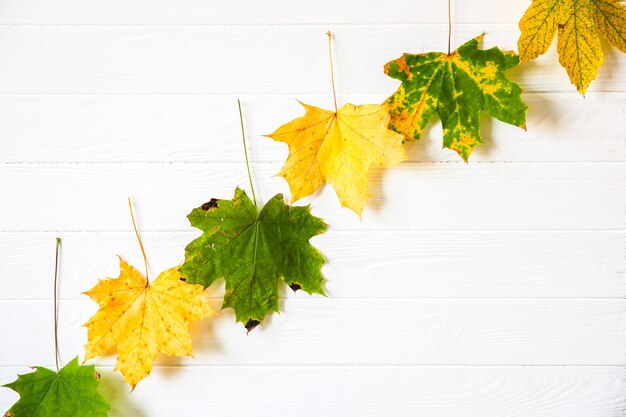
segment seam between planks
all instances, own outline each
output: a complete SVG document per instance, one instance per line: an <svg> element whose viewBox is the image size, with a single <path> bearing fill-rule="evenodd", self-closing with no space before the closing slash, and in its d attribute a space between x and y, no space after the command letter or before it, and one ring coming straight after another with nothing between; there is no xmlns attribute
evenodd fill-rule
<svg viewBox="0 0 626 417"><path fill-rule="evenodd" d="M0 165L10 166L15 165L26 166L61 165L76 166L83 165L87 166L128 165L195 165L202 166L207 164L218 165L230 165L241 164L241 160L221 160L185 161L140 160L130 160L84 161L0 161ZM398 165L452 165L465 167L471 164L484 165L515 165L519 166L528 165L596 165L600 164L611 165L626 165L626 159L622 160L595 160L547 161L535 161L531 160L517 161L476 161L469 163L460 160L456 161L429 161L413 160L403 161ZM278 160L262 160L251 160L249 163L259 165L275 165L284 163L284 159ZM388 170L393 170L391 166Z"/></svg>
<svg viewBox="0 0 626 417"><path fill-rule="evenodd" d="M196 97L262 97L266 96L295 98L299 96L305 97L313 97L330 96L326 94L300 93L274 93L264 92L248 94L243 93L235 95L231 93L147 93L48 93L0 93L0 97L64 97L68 96L83 97L108 97L112 96L129 97L153 97L157 96L170 97L183 97L187 96ZM524 91L522 95L541 94L566 94L574 96L578 96L579 94L574 95L572 91L564 89L560 90L556 90L528 91ZM625 94L626 90L622 90L610 88L586 92L586 96L593 94ZM342 94L342 96L379 95L389 96L391 90L373 91L366 93L350 93Z"/></svg>
<svg viewBox="0 0 626 417"><path fill-rule="evenodd" d="M386 26L397 27L441 26L447 28L448 23L443 21L433 21L435 20L416 23L403 23L393 22L379 23L375 22L357 23L342 22L330 23L325 22L291 23L197 23L85 23L7 23L0 22L0 27L35 28L63 27L78 28L182 28L279 28L346 27L352 28L357 27L382 27ZM459 32L455 29L459 26L473 26L488 25L493 27L498 26L510 26L515 25L517 30L518 21L509 21L492 22L484 21L454 21L453 33Z"/></svg>
<svg viewBox="0 0 626 417"><path fill-rule="evenodd" d="M592 233L597 232L601 233L608 232L624 232L626 229L618 228L614 229L541 229L481 230L445 230L409 229L403 230L399 229L383 230L378 230L356 229L354 231L344 230L330 230L323 235L338 233L377 233L381 234L394 233L431 233L435 232L444 234L467 233L475 234L476 233L509 233L513 232L518 233L551 233L555 232L566 233L577 233L581 232ZM118 233L135 232L131 227L127 229L114 229L98 230L94 229L74 230L43 230L10 230L0 231L0 233L12 234L31 233L55 233L61 231L67 233ZM171 229L160 229L149 231L151 233L187 233L196 232L199 230L191 227L185 230Z"/></svg>
<svg viewBox="0 0 626 417"><path fill-rule="evenodd" d="M595 368L623 368L626 372L626 365L622 364L512 364L464 364L460 363L444 364L338 364L327 363L319 364L211 364L186 364L172 365L156 364L155 362L153 369L157 368L166 369L203 368L313 368L350 368L354 369L367 368L392 369L395 368ZM0 369L25 368L30 365L17 364L19 365L0 365ZM113 370L116 365L100 365L91 361L90 365L94 365L100 369L108 369ZM38 365L38 366L49 367L55 367L54 363Z"/></svg>
<svg viewBox="0 0 626 417"><path fill-rule="evenodd" d="M532 297L500 297L496 296L492 297L483 296L471 297L461 297L457 296L453 297L373 297L337 297L337 296L300 298L282 297L281 300L284 301L303 303L316 302L322 300L326 302L338 302L349 301L368 302L383 301L387 302L392 301L411 301L415 300L424 301L445 301L456 300L463 301L470 300L493 301L516 301L520 300L527 301L576 301L587 302L613 300L612 301L622 300L626 301L626 295L622 296L608 297ZM40 303L51 303L52 300L45 298L14 298L0 299L0 303L21 303L25 302ZM88 301L90 299L86 297L75 297L59 298L59 300L78 302ZM206 297L211 300L220 300L225 297L213 297Z"/></svg>
<svg viewBox="0 0 626 417"><path fill-rule="evenodd" d="M504 229L490 230L469 230L465 229L455 230L445 230L411 229L369 230L365 229L345 230L330 230L322 236L338 233L367 233L374 234L416 233L414 234L426 233L457 234L455 233L479 234L502 233L552 233L556 232L561 233L600 233L611 232L618 233L625 232L626 228L616 228L614 229L514 229L508 230ZM134 229L129 228L125 229L106 229L102 230L92 229L66 230L65 229L17 230L0 230L0 233L11 234L20 234L55 233L59 232L83 234L84 233L112 233L110 234L132 232L134 235ZM173 229L157 229L153 230L141 229L151 233L180 233L184 234L193 233L197 233L200 231L190 226L185 230Z"/></svg>

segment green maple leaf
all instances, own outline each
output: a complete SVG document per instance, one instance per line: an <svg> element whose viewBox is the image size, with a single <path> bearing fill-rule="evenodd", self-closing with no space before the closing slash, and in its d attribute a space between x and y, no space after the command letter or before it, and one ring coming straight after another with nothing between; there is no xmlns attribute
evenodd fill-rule
<svg viewBox="0 0 626 417"><path fill-rule="evenodd" d="M226 286L223 308L233 307L238 322L242 322L249 331L262 322L268 312L278 311L279 285L281 280L295 290L301 289L311 294L315 293L324 295L322 284L324 279L320 269L324 262L323 255L309 243L309 239L324 232L328 228L322 220L312 215L309 207L290 206L284 203L282 195L276 195L259 211L243 190L237 188L233 200L220 200L214 199L191 212L188 216L192 226L205 232L186 247L186 258L181 268L181 275L191 283L207 287L217 280L225 278Z"/></svg>
<svg viewBox="0 0 626 417"><path fill-rule="evenodd" d="M97 388L99 383L94 366L82 366L78 364L77 356L57 373L44 367L34 367L35 372L19 375L17 380L4 386L16 391L20 396L19 400L14 404L6 415L18 417L106 417L110 406L98 392Z"/></svg>
<svg viewBox="0 0 626 417"><path fill-rule="evenodd" d="M515 83L507 79L503 72L519 64L519 57L513 52L504 52L497 48L482 50L477 48L483 35L469 41L450 54L436 52L419 54L405 54L400 58L386 64L384 73L403 82L400 87L385 103L391 115L390 128L410 139L418 140L432 117L438 115L442 122L444 135L443 142L444 147L457 151L466 162L473 148L483 142L480 135L480 112L485 111L499 120L525 129L527 106L521 101L521 88Z"/></svg>

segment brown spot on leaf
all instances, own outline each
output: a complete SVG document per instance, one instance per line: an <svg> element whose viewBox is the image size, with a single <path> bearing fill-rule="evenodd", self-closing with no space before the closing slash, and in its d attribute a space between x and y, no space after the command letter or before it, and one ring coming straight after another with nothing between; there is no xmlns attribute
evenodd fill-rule
<svg viewBox="0 0 626 417"><path fill-rule="evenodd" d="M245 325L245 327L247 330L247 332L250 332L260 324L260 321L252 319L249 319Z"/></svg>
<svg viewBox="0 0 626 417"><path fill-rule="evenodd" d="M288 286L295 292L301 289L302 288L300 284L295 282L292 283Z"/></svg>
<svg viewBox="0 0 626 417"><path fill-rule="evenodd" d="M203 210L207 211L213 208L218 208L218 199L213 198L208 202L204 203L200 208Z"/></svg>
<svg viewBox="0 0 626 417"><path fill-rule="evenodd" d="M13 413L10 412L12 411L7 411L4 415L4 417L14 417Z"/></svg>
<svg viewBox="0 0 626 417"><path fill-rule="evenodd" d="M100 381L101 377L101 374L100 373L96 371L95 374L95 379L98 381Z"/></svg>
<svg viewBox="0 0 626 417"><path fill-rule="evenodd" d="M187 279L184 277L180 277L180 281L187 282Z"/></svg>

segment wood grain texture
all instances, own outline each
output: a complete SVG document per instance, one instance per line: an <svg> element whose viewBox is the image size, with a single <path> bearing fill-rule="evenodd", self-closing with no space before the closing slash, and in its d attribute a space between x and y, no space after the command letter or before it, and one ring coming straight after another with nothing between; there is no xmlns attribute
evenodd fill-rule
<svg viewBox="0 0 626 417"><path fill-rule="evenodd" d="M113 402L109 417L168 417L180 414L182 408L187 416L204 416L208 413L226 417L249 415L264 417L292 417L295 410L303 410L300 415L339 417L376 417L391 415L399 417L552 417L557 416L580 417L620 417L623 408L624 372L620 367L369 367L227 367L211 366L186 368L156 367L151 377L143 380L131 396L117 373L111 374L111 368L99 368L102 375L101 392ZM0 368L0 381L12 381L17 373L28 372L28 368ZM1 389L0 409L18 398L10 390ZM177 401L155 401L165 395L175 397Z"/></svg>
<svg viewBox="0 0 626 417"><path fill-rule="evenodd" d="M0 26L0 57L0 94L219 94L240 95L263 94L287 94L295 98L309 94L331 93L326 33L329 29L335 34L336 80L341 103L345 94L379 94L382 100L394 92L400 83L383 74L383 65L407 52L444 51L448 43L444 25L424 25L391 26L373 26L353 25L341 26L325 25L301 26L296 30L287 26L190 26ZM553 48L544 57L508 72L510 78L520 83L527 92L574 92ZM506 50L515 48L518 35L517 24L485 24L455 25L454 46L486 32L484 47L497 45ZM609 56L589 91L608 91L625 92L626 54L614 53Z"/></svg>
<svg viewBox="0 0 626 417"><path fill-rule="evenodd" d="M335 299L283 291L280 314L273 314L260 329L248 334L243 326L236 323L231 309L223 310L218 318L206 319L192 325L195 358L159 357L158 363L188 366L211 364L253 365L360 365L623 365L626 354L626 304L620 299L377 299L373 298ZM0 366L16 366L29 363L50 364L53 359L50 343L33 343L33 339L18 337L27 329L37 337L52 341L53 330L52 305L50 301L22 301L0 301L0 316L6 321L0 329L0 339L13 342L3 347ZM80 326L97 310L97 304L88 299L63 301L59 311L60 350L64 356L81 352L86 339L86 329ZM95 359L96 364L114 365L115 356ZM85 279L85 290L95 283L95 279ZM214 308L219 308L221 299L212 299ZM223 292L216 287L211 290L217 295Z"/></svg>
<svg viewBox="0 0 626 417"><path fill-rule="evenodd" d="M235 3L197 0L178 0L174 6L166 0L111 0L104 4L97 0L57 0L54 4L39 0L3 0L0 4L0 23L13 24L172 24L180 25L217 24L255 25L262 24L282 24L289 25L318 23L322 24L339 23L355 24L364 23L378 24L385 23L445 23L447 18L445 5L436 2L419 4L409 0L399 0L391 7L385 7L377 0L344 1L322 0L312 3L301 0L241 0ZM479 10L470 2L453 2L454 22L516 22L522 14L526 6L525 1L504 2L496 0L482 0Z"/></svg>
<svg viewBox="0 0 626 417"><path fill-rule="evenodd" d="M383 171L374 169L369 176L372 196L365 209L362 221L350 210L341 209L333 189L327 186L311 198L303 199L302 203L313 203L313 213L324 218L333 230L549 230L623 229L626 221L626 163L538 163L516 164L485 163L455 164L408 163ZM131 195L136 201L142 230L191 230L185 215L212 197L231 199L236 184L248 188L244 163L194 163L178 164L158 163L112 164L0 164L0 191L5 207L13 208L0 218L0 231L85 230L129 230L129 222L126 198ZM253 164L253 174L259 195L266 199L281 191L288 195L286 181L273 176L282 165L274 163Z"/></svg>
<svg viewBox="0 0 626 417"><path fill-rule="evenodd" d="M0 154L0 162L40 162L173 161L184 162L241 161L242 157L239 123L235 96L223 95L196 96L192 95L134 96L130 95L64 96L0 96L0 136L12 142ZM626 161L626 131L614 127L626 125L626 93L589 93L583 101L576 91L568 93L543 93L525 94L525 100L530 108L526 131L483 116L481 130L485 144L472 152L471 161ZM251 160L283 162L287 154L286 145L262 137L288 121L303 114L302 107L291 97L280 95L242 96ZM437 119L421 142L405 146L412 161L460 161L456 153L442 147L441 125ZM322 107L332 105L332 97L328 95L297 95L301 101ZM343 95L344 100L357 103L381 102L384 95Z"/></svg>
<svg viewBox="0 0 626 417"><path fill-rule="evenodd" d="M331 231L313 240L313 244L320 249L328 260L322 271L327 279L326 290L330 298L472 298L567 298L621 298L626 296L624 257L626 250L626 232L601 231L527 232L347 232ZM99 278L118 276L119 269L116 254L138 267L142 265L141 255L133 232L10 233L0 234L0 277L0 300L50 299L50 273L54 268L53 252L55 235L63 238L61 266L62 280L59 296L63 299L83 299L82 293ZM184 247L199 234L198 232L144 232L142 236L149 258L152 272L157 273L181 262L184 256Z"/></svg>

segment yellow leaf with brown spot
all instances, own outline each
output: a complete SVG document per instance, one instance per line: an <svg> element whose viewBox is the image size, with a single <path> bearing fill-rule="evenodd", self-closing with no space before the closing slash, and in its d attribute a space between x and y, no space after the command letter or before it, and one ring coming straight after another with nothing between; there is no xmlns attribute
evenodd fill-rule
<svg viewBox="0 0 626 417"><path fill-rule="evenodd" d="M190 284L181 280L179 267L174 267L163 272L150 284L140 272L120 258L120 274L118 278L109 278L99 281L92 289L85 293L100 305L100 309L85 325L88 330L88 342L85 346L85 361L117 349L117 358L116 369L122 373L125 381L134 389L137 383L150 373L157 353L181 356L192 356L192 344L188 327L191 322L214 314L210 308L202 286Z"/></svg>
<svg viewBox="0 0 626 417"><path fill-rule="evenodd" d="M370 104L357 106L350 104L346 104L336 112L327 110L301 103L305 110L306 114L282 126L268 136L277 141L287 143L289 147L289 155L285 164L279 173L289 184L293 202L311 194L326 182L330 183L336 192L342 205L349 208L360 215L370 194L368 187L368 172L371 165L388 166L396 165L407 158L403 145L403 136L388 129L390 117L384 106Z"/></svg>
<svg viewBox="0 0 626 417"><path fill-rule="evenodd" d="M546 52L558 32L557 49L560 63L566 70L570 80L581 94L585 93L591 83L595 79L604 57L600 39L601 34L611 44L623 52L626 52L626 6L619 0L534 0L519 23L521 34L518 43L521 62L533 60Z"/></svg>

